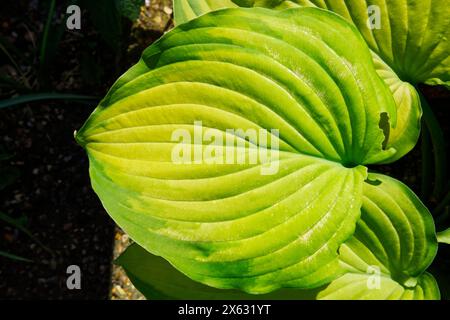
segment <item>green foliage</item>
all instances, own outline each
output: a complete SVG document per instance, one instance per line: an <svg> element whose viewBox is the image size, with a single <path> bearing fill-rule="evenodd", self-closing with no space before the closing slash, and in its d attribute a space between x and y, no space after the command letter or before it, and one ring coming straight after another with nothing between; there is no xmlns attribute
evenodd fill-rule
<svg viewBox="0 0 450 320"><path fill-rule="evenodd" d="M450 244L450 229L447 229L447 230L440 232L437 235L438 242L441 243Z"/></svg>
<svg viewBox="0 0 450 320"><path fill-rule="evenodd" d="M255 293L265 293L283 286L308 288L329 281L339 271L336 251L341 243L351 235L359 215L360 194L367 170L359 164L382 162L394 154L396 150L383 150L384 135L378 124L382 112L395 112L393 99L374 71L364 67L371 59L369 51L356 32L341 19L318 10L305 10L296 18L293 12L280 13L257 9L212 15L175 30L145 51L141 62L119 80L76 137L90 153L93 186L108 210L130 235L148 250L162 255L191 277L214 286L238 288ZM170 161L174 143L169 141L175 124L182 124L191 130L195 120L202 120L205 126L224 131L228 128L244 129L259 128L280 130L281 168L274 176L260 176L260 163L249 167L237 164L230 166L186 165L184 169ZM295 33L315 25L315 29L334 50L324 51L325 43L308 34L297 42L290 42L289 26ZM316 63L334 65L335 75L348 73L340 87L323 75L325 70ZM327 36L320 24L322 19L330 23L341 36ZM292 70L313 76L311 85L306 85L301 76L293 76ZM355 45L351 50L342 44L344 39L354 39ZM130 214L140 220L140 229L128 221ZM362 117L367 118L367 126L354 126ZM353 64L354 74L350 74L343 59ZM327 87L332 94L320 98L323 87ZM302 64L292 63L292 54L297 54ZM216 32L206 31L209 25L218 25ZM347 108L341 96L347 96L351 106ZM141 210L150 206L153 218ZM135 161L149 162L147 166L135 165ZM335 108L329 111L326 107L332 100ZM234 26L228 34L220 28ZM236 148L236 153L246 153L246 149ZM362 138L356 139L349 133L353 131ZM293 25L285 14L296 19ZM207 230L203 233L197 232L198 227ZM241 80L237 82L230 81L234 76ZM343 226L336 231L331 225ZM157 199L167 199L168 203L162 203ZM134 197L137 203L127 203ZM361 91L366 92L364 101ZM355 168L344 168L348 164ZM283 230L283 236L276 237Z"/></svg>
<svg viewBox="0 0 450 320"><path fill-rule="evenodd" d="M415 145L418 139L420 130L420 121L422 113L418 94L413 86L422 82L429 84L441 84L449 86L450 82L450 59L448 53L450 49L450 2L441 0L419 1L410 0L404 1L390 1L378 0L369 2L363 1L334 1L312 0L239 0L219 2L214 6L207 0L174 0L175 24L183 23L210 11L238 6L246 7L253 6L277 9L283 9L302 6L317 7L330 10L339 14L350 22L355 24L372 50L375 64L379 74L391 89L397 105L398 123L391 128L387 145L397 149L396 157L390 160L397 160L410 151ZM380 29L368 27L369 14L373 14L368 5L380 7Z"/></svg>
<svg viewBox="0 0 450 320"><path fill-rule="evenodd" d="M174 0L173 4L174 12L174 16L175 24L178 25L191 20L196 17L203 14L208 12L225 8L230 8L239 7L231 0L204 0L196 1Z"/></svg>
<svg viewBox="0 0 450 320"><path fill-rule="evenodd" d="M387 277L381 276L379 285L381 289L377 288L367 290L369 281L372 276L348 273L333 282L316 297L321 300L440 300L440 294L435 279L428 273L424 273L418 281L414 282L414 286L410 288L401 285Z"/></svg>
<svg viewBox="0 0 450 320"><path fill-rule="evenodd" d="M210 0L175 0L175 21L177 25L213 10L227 7L244 6L242 7L254 6L278 9L284 9L288 7L308 6L315 6L335 12L356 25L371 49L378 56L398 74L402 80L414 84L421 83L450 85L450 58L448 54L450 50L450 3L446 0L414 1L416 0L396 1L375 0L370 2L364 1L334 1L312 0L237 0L221 2L218 6L211 5ZM374 17L375 11L369 9L375 6L380 9L380 27L371 27L368 22L370 17Z"/></svg>
<svg viewBox="0 0 450 320"><path fill-rule="evenodd" d="M424 272L434 258L437 248L433 220L429 212L409 188L393 179L379 174L371 174L365 184L361 218L358 222L354 235L340 247L340 266L343 274L328 285L312 290L283 289L267 295L253 296L232 291L217 290L197 283L178 272L164 260L149 253L134 243L117 261L126 271L133 284L149 299L303 299L360 299L425 300L440 299L439 289L432 275Z"/></svg>
<svg viewBox="0 0 450 320"><path fill-rule="evenodd" d="M381 175L367 175L367 165L394 161L406 152L399 145L386 143L388 136L399 122L393 95L377 74L371 53L357 30L337 15L313 8L300 8L282 11L253 8L215 11L175 28L146 50L140 61L118 80L76 136L77 140L88 151L92 184L110 215L137 243L151 253L163 257L190 278L216 288L244 290L248 293L265 294L280 288L314 289L330 283L318 298L368 298L427 299L440 297L432 276L423 273L436 254L437 244L433 221L428 211L408 188L395 180ZM200 121L218 136L225 134L226 129L279 129L279 135L265 144L246 136L232 135L234 154L250 157L249 148L235 147L253 145L268 152L273 144L280 147L279 159L250 165L210 163L174 163L172 152L176 144L172 139L173 131L180 128L195 133L195 121ZM365 290L361 283L368 279L367 266L375 266L381 270L382 290L378 293ZM119 261L140 285L153 285L151 280L125 258ZM277 162L279 169L274 175L261 175L260 167ZM340 289L356 279L358 284L357 292ZM189 146L189 150L208 150L209 144L203 140L200 145ZM383 65L387 78L397 76Z"/></svg>
<svg viewBox="0 0 450 320"><path fill-rule="evenodd" d="M133 244L127 248L125 252L114 262L125 269L128 276L136 288L147 298L153 300L170 300L174 299L181 300L281 300L308 300L315 299L320 289L305 291L294 289L284 289L265 295L255 295L247 294L237 290L225 290L213 288L194 281L178 271L168 262L162 258L151 254L137 244Z"/></svg>
<svg viewBox="0 0 450 320"><path fill-rule="evenodd" d="M349 1L345 2L333 1L325 2L321 0L293 0L302 5L308 5L312 3L322 8L336 12L356 25L372 50L396 72L402 80L414 84L421 83L450 85L450 59L448 53L450 49L450 4L448 0L440 0L418 1L411 0L401 1L392 1L376 0L369 3L365 1ZM380 7L380 28L370 28L367 22L369 18L369 5Z"/></svg>
<svg viewBox="0 0 450 320"><path fill-rule="evenodd" d="M364 186L361 219L359 220L353 237L340 248L340 259L343 266L350 275L339 284L333 284L329 287L336 288L342 286L347 287L348 292L340 291L341 296L331 293L331 288L326 289L330 295L324 292L322 296L350 299L366 297L368 299L439 299L439 290L433 277L425 272L435 257L437 250L437 243L433 218L427 209L418 198L408 187L392 178L378 174L370 174ZM373 278L369 271L378 270L381 277L380 288L375 287L371 290L367 290L367 286L362 286ZM355 283L349 280L354 277Z"/></svg>

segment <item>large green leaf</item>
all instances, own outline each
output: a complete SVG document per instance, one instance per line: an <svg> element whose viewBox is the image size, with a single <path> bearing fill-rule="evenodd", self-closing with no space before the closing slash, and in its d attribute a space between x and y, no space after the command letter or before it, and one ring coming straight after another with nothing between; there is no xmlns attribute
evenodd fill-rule
<svg viewBox="0 0 450 320"><path fill-rule="evenodd" d="M340 257L342 265L348 272L344 277L334 282L324 291L319 294L319 298L332 299L439 299L439 290L433 277L425 272L435 257L437 250L437 242L433 218L427 209L409 188L396 180L380 174L369 174L368 181L364 184L363 201L361 218L358 222L354 236L340 247ZM370 287L370 282L379 281L377 285Z"/></svg>
<svg viewBox="0 0 450 320"><path fill-rule="evenodd" d="M372 53L376 69L378 74L390 88L397 106L397 122L394 128L390 128L386 145L389 148L393 148L398 151L394 156L390 158L388 162L393 162L401 158L414 148L419 138L421 129L421 122L422 114L421 101L418 93L414 87L409 83L401 80L395 72L380 58L373 52Z"/></svg>
<svg viewBox="0 0 450 320"><path fill-rule="evenodd" d="M313 300L321 289L309 290L287 289L282 289L272 293L263 295L254 295L248 294L235 290L226 290L213 288L194 281L189 278L177 270L166 261L160 257L151 254L137 244L132 244L116 261L117 264L124 268L133 285L148 299L153 300L170 300L174 299L181 300L267 300Z"/></svg>
<svg viewBox="0 0 450 320"><path fill-rule="evenodd" d="M373 52L375 63L382 67L377 68L381 76L389 85L394 95L398 108L399 122L389 138L388 145L398 149L396 156L389 160L396 160L411 150L417 142L420 131L420 121L422 113L419 96L414 87L419 83L425 83L431 85L443 85L450 88L450 22L450 0L374 0L370 1L360 0L338 1L314 0L292 0L300 5L315 6L333 11L356 25ZM369 17L378 19L379 27L370 23Z"/></svg>
<svg viewBox="0 0 450 320"><path fill-rule="evenodd" d="M446 230L438 233L438 235L437 235L439 243L441 243L450 244L450 228Z"/></svg>
<svg viewBox="0 0 450 320"><path fill-rule="evenodd" d="M199 16L212 11L228 8L245 7L261 7L275 9L283 9L295 7L299 7L298 4L290 1L278 0L173 0L175 26L191 20Z"/></svg>
<svg viewBox="0 0 450 320"><path fill-rule="evenodd" d="M197 0L193 1L177 0L173 1L174 12L174 16L175 24L178 25L184 23L193 19L199 16L208 12L225 8L232 8L239 7L231 0Z"/></svg>
<svg viewBox="0 0 450 320"><path fill-rule="evenodd" d="M175 8L175 23L182 23L197 16L208 12L226 7L245 6L257 6L276 9L282 9L301 6L316 6L336 12L356 25L373 51L374 60L379 74L386 82L392 90L398 109L399 121L391 131L387 146L396 148L398 153L388 161L391 162L397 160L410 151L415 145L418 139L420 131L420 120L422 113L417 92L413 86L419 83L450 85L450 58L448 54L450 50L450 0L427 0L423 1L411 0L393 0L389 1L381 0L367 1L361 0L339 1L311 0L240 0L228 1L219 7L200 5L208 1L202 0L178 0L179 4ZM379 8L380 28L372 28L368 22L370 17L374 17L374 8ZM176 16L182 16L184 11L191 13L182 20ZM190 10L195 6L196 10Z"/></svg>
<svg viewBox="0 0 450 320"><path fill-rule="evenodd" d="M175 7L176 18L184 12L192 12L186 19L176 20L177 25L209 11L238 5L243 6L257 6L269 8L280 9L299 6L315 6L335 12L356 25L359 30L372 50L398 74L402 80L414 84L421 83L450 85L450 58L448 53L450 49L450 0L373 0L369 1L361 0L334 1L320 0L241 0L225 1L217 6L206 5L209 3L222 1L194 0L174 0L179 3ZM379 8L379 26L370 23L377 13Z"/></svg>
<svg viewBox="0 0 450 320"><path fill-rule="evenodd" d="M326 287L313 290L282 290L266 295L255 296L259 299L334 299L347 300L351 299L394 300L428 300L440 298L439 290L433 276L425 272L436 254L437 244L433 221L429 212L415 195L406 186L395 180L382 175L371 174L364 186L364 197L361 219L358 223L354 236L340 247L340 258L343 275L332 282ZM125 270L136 287L149 299L252 299L254 296L229 290L220 290L196 283L180 273L162 259L151 254L137 245L132 245L117 261Z"/></svg>
<svg viewBox="0 0 450 320"><path fill-rule="evenodd" d="M395 153L394 149L384 150L385 135L379 124L383 114L395 123L395 104L389 90L376 73L369 50L355 28L336 15L322 10L306 8L280 11L253 8L216 11L174 29L146 50L140 62L119 79L76 137L88 152L93 186L111 216L138 243L148 251L162 256L191 278L218 288L239 288L250 293L265 293L281 287L311 288L329 282L341 272L337 256L338 247L352 235L360 213L362 185L366 175L364 164L383 162ZM206 155L199 163L174 163L173 152L181 145L172 139L175 131L182 129L190 136L199 131L199 121L216 140L184 141L184 151ZM221 151L248 159L257 152L272 152L267 159L259 157L256 162L222 164L210 149L226 136L234 144ZM278 129L279 137L273 133L267 142L241 133L251 130ZM270 175L262 173L270 165L278 169ZM242 129L232 135L226 129ZM272 150L279 145L279 153Z"/></svg>
<svg viewBox="0 0 450 320"><path fill-rule="evenodd" d="M413 287L405 287L384 274L380 274L378 279L375 274L352 273L346 273L326 286L308 290L290 289L281 289L268 294L258 295L253 295L234 290L216 289L191 280L173 267L166 260L151 254L137 244L133 244L119 257L116 263L124 268L133 285L148 299L153 300L277 300L348 300L352 299L367 300L432 300L439 299L440 295L437 285L432 275L425 273L419 278L417 284Z"/></svg>
<svg viewBox="0 0 450 320"><path fill-rule="evenodd" d="M292 0L302 5L315 5L335 12L352 22L356 25L366 40L371 49L397 73L403 81L407 81L413 84L421 83L450 85L450 58L448 53L450 49L450 0L376 0L368 1L360 0L338 1L312 0ZM369 15L373 18L377 7L380 11L380 28L372 28L369 23Z"/></svg>
<svg viewBox="0 0 450 320"><path fill-rule="evenodd" d="M375 280L374 275L369 275L348 273L334 281L325 289L318 294L317 299L322 300L440 300L440 294L435 279L428 273L424 273L419 279L416 285L412 288L408 288L401 285L397 282L382 274L379 279ZM376 286L374 283L378 283Z"/></svg>

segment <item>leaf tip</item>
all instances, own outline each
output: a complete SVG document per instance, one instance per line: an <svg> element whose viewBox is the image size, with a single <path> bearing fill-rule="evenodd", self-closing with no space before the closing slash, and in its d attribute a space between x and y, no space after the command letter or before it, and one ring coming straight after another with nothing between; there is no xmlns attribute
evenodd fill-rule
<svg viewBox="0 0 450 320"><path fill-rule="evenodd" d="M437 233L437 239L438 243L445 244L450 244L450 228L446 230L441 232Z"/></svg>
<svg viewBox="0 0 450 320"><path fill-rule="evenodd" d="M76 140L77 144L78 144L82 147L85 148L86 144L86 141L85 141L83 136L79 131L75 130L74 133L74 139Z"/></svg>

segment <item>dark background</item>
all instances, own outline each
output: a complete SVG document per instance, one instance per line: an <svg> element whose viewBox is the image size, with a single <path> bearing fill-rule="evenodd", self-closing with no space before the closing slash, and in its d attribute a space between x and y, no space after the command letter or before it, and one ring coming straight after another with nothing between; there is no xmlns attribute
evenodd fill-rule
<svg viewBox="0 0 450 320"><path fill-rule="evenodd" d="M75 142L73 134L84 122L96 106L95 100L81 103L76 101L56 100L47 100L18 105L0 110L0 152L8 153L11 157L1 163L5 172L13 182L0 191L0 211L15 219L36 238L38 243L19 229L0 220L0 250L29 259L34 262L15 261L0 256L0 299L106 299L110 296L111 268L115 232L114 225L91 188L88 173L88 162L85 153ZM48 18L51 1L15 1L0 1L0 100L20 95L53 92L71 93L102 97L117 78L139 59L140 54L145 47L161 36L164 31L170 27L170 12L167 8L171 1L152 1L152 6L148 8L142 23L133 23L117 11L113 0L87 1L79 3L82 10L81 30L68 31L65 25L65 12L70 1L57 1L50 25L45 60L41 61L41 50L45 25ZM80 266L82 273L82 290L68 290L66 286L66 268L72 264Z"/></svg>

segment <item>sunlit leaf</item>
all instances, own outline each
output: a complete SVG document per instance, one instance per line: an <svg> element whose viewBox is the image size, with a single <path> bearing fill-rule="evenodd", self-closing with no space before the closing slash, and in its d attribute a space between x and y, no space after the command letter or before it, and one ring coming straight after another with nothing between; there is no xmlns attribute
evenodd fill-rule
<svg viewBox="0 0 450 320"><path fill-rule="evenodd" d="M251 8L216 11L174 29L146 50L139 63L122 76L76 136L79 143L85 147L89 155L92 184L110 215L137 243L153 254L162 256L191 278L217 288L236 288L252 293L266 293L281 287L312 288L330 282L341 273L337 252L340 245L352 235L360 213L362 187L366 174L365 164L381 163L393 156L397 150L382 147L386 137L379 123L384 115L395 124L395 103L389 90L375 72L370 52L356 29L336 15L322 10L303 8L281 11ZM253 163L207 163L205 155L210 145L208 141L190 141L188 150L203 155L199 163L174 163L173 152L180 144L172 138L174 131L184 129L190 136L198 132L198 122L216 136L227 137L234 143L224 151L248 159L258 150L273 153L273 146L279 146L278 158L258 159ZM272 132L270 139L266 142L238 133L237 129ZM262 174L262 168L276 167L272 174ZM279 131L279 136L272 134L273 128ZM233 135L226 129L236 129Z"/></svg>
<svg viewBox="0 0 450 320"><path fill-rule="evenodd" d="M422 112L421 103L419 95L415 88L409 83L401 80L395 72L383 61L374 53L372 52L374 59L375 67L379 75L390 88L397 106L397 122L394 127L390 126L386 123L385 127L389 131L386 143L387 148L393 148L397 150L396 154L387 161L393 162L401 158L414 148L420 136Z"/></svg>
<svg viewBox="0 0 450 320"><path fill-rule="evenodd" d="M193 1L177 0L173 1L174 12L174 16L175 24L178 25L184 23L193 19L199 16L208 12L225 8L232 8L239 7L231 0L197 0Z"/></svg>
<svg viewBox="0 0 450 320"><path fill-rule="evenodd" d="M398 153L386 162L396 161L414 148L417 142L420 131L420 120L422 113L419 97L414 85L422 82L432 85L441 84L450 87L450 57L448 53L450 49L450 0L435 0L417 1L413 0L395 1L376 0L368 2L361 0L337 1L311 0L237 0L225 2L218 8L202 5L206 0L178 0L179 4L175 8L175 23L181 23L210 11L237 5L245 7L254 6L270 8L279 10L299 6L318 7L336 12L350 22L355 24L372 50L377 70L381 76L392 90L398 109L398 123L391 130L387 146L396 148ZM177 22L176 16L182 16L184 11L192 12L184 21ZM194 6L198 7L194 12L189 9Z"/></svg>
<svg viewBox="0 0 450 320"><path fill-rule="evenodd" d="M431 274L424 272L435 256L437 247L433 221L431 215L416 196L406 186L395 180L382 175L371 174L364 186L364 199L361 219L358 223L354 236L340 247L340 255L342 275L325 287L312 290L285 289L266 295L249 295L230 290L219 290L194 282L176 270L164 260L151 254L135 244L129 247L117 261L126 271L134 285L149 299L246 299L329 299L348 300L355 299L378 300L432 300L440 298L439 287Z"/></svg>
<svg viewBox="0 0 450 320"><path fill-rule="evenodd" d="M389 277L382 275L378 280L374 280L373 275L369 275L349 273L334 281L324 290L318 294L318 300L435 300L440 298L439 291L435 279L428 273L423 274L413 288L408 288L401 285Z"/></svg>
<svg viewBox="0 0 450 320"><path fill-rule="evenodd" d="M387 176L376 174L370 174L368 180L364 185L364 192L361 218L358 222L354 236L340 248L340 257L342 265L349 273L342 278L334 282L323 292L319 293L319 298L332 299L440 299L439 290L432 275L424 273L435 257L437 250L437 242L433 220L430 213L417 197L407 186Z"/></svg>
<svg viewBox="0 0 450 320"><path fill-rule="evenodd" d="M447 230L440 232L437 235L438 242L441 243L450 244L450 229L447 229Z"/></svg>
<svg viewBox="0 0 450 320"><path fill-rule="evenodd" d="M165 300L169 299L188 300L288 300L310 300L315 298L320 289L302 291L297 289L282 289L272 293L263 295L253 295L234 290L215 289L192 280L177 270L162 258L151 254L137 244L132 244L115 262L125 269L127 275L130 279L135 287L148 299L153 300Z"/></svg>
<svg viewBox="0 0 450 320"><path fill-rule="evenodd" d="M356 25L366 40L371 49L396 72L403 81L407 81L413 84L421 83L450 85L450 58L449 54L450 48L450 0L427 0L419 1L413 0L391 1L380 0L366 1L357 0L343 1L303 0L292 0L300 4L314 4L320 7L336 12ZM379 11L379 26L376 20Z"/></svg>

